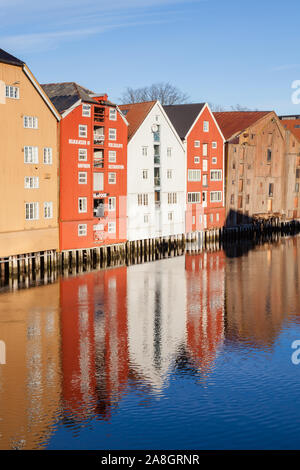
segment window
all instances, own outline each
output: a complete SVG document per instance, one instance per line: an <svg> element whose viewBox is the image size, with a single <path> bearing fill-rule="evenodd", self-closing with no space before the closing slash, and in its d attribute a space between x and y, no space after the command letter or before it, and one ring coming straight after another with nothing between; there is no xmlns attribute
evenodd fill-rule
<svg viewBox="0 0 300 470"><path fill-rule="evenodd" d="M234 161L232 164L232 169L236 169L236 164Z"/></svg>
<svg viewBox="0 0 300 470"><path fill-rule="evenodd" d="M83 104L82 107L82 116L86 117L90 117L91 115L91 106L88 104Z"/></svg>
<svg viewBox="0 0 300 470"><path fill-rule="evenodd" d="M214 191L210 192L210 201L213 202L220 202L222 199L222 192L220 191Z"/></svg>
<svg viewBox="0 0 300 470"><path fill-rule="evenodd" d="M108 173L108 183L111 184L116 184L116 173Z"/></svg>
<svg viewBox="0 0 300 470"><path fill-rule="evenodd" d="M87 234L87 224L78 224L78 236L86 236Z"/></svg>
<svg viewBox="0 0 300 470"><path fill-rule="evenodd" d="M52 164L52 148L46 147L43 150L43 163L46 164Z"/></svg>
<svg viewBox="0 0 300 470"><path fill-rule="evenodd" d="M269 197L273 197L274 188L274 184L272 183L270 183L269 186Z"/></svg>
<svg viewBox="0 0 300 470"><path fill-rule="evenodd" d="M167 149L167 156L170 157L172 156L172 149L173 148L169 147Z"/></svg>
<svg viewBox="0 0 300 470"><path fill-rule="evenodd" d="M24 149L24 163L38 163L38 147L29 146L25 146Z"/></svg>
<svg viewBox="0 0 300 470"><path fill-rule="evenodd" d="M216 213L216 221L219 222L219 213Z"/></svg>
<svg viewBox="0 0 300 470"><path fill-rule="evenodd" d="M167 172L167 179L172 179L172 169L168 169Z"/></svg>
<svg viewBox="0 0 300 470"><path fill-rule="evenodd" d="M188 203L200 203L201 201L201 193L199 192L191 192L189 193L188 194Z"/></svg>
<svg viewBox="0 0 300 470"><path fill-rule="evenodd" d="M173 221L173 212L168 212L168 221Z"/></svg>
<svg viewBox="0 0 300 470"><path fill-rule="evenodd" d="M200 157L199 156L195 156L194 158L194 162L195 164L199 164L200 162Z"/></svg>
<svg viewBox="0 0 300 470"><path fill-rule="evenodd" d="M203 124L203 132L209 132L209 123L208 121L204 121Z"/></svg>
<svg viewBox="0 0 300 470"><path fill-rule="evenodd" d="M205 158L203 161L203 171L207 171L208 167L208 162Z"/></svg>
<svg viewBox="0 0 300 470"><path fill-rule="evenodd" d="M87 149L80 149L82 148L78 149L78 157L79 161L87 161Z"/></svg>
<svg viewBox="0 0 300 470"><path fill-rule="evenodd" d="M299 191L299 185L298 181L295 185L295 192L298 193Z"/></svg>
<svg viewBox="0 0 300 470"><path fill-rule="evenodd" d="M117 132L116 129L112 128L109 128L109 140L116 140L117 136Z"/></svg>
<svg viewBox="0 0 300 470"><path fill-rule="evenodd" d="M272 157L272 153L270 149L267 149L267 162L271 162Z"/></svg>
<svg viewBox="0 0 300 470"><path fill-rule="evenodd" d="M212 148L215 149L217 148L217 142L212 142Z"/></svg>
<svg viewBox="0 0 300 470"><path fill-rule="evenodd" d="M202 200L205 204L206 203L207 197L207 191L203 191L202 194Z"/></svg>
<svg viewBox="0 0 300 470"><path fill-rule="evenodd" d="M44 202L44 217L45 219L49 219L53 218L53 203L51 202Z"/></svg>
<svg viewBox="0 0 300 470"><path fill-rule="evenodd" d="M205 142L202 147L203 150L202 151L203 156L207 156L208 148L207 142L206 144Z"/></svg>
<svg viewBox="0 0 300 470"><path fill-rule="evenodd" d="M148 205L148 195L147 193L145 194L140 194L136 195L138 196L138 205Z"/></svg>
<svg viewBox="0 0 300 470"><path fill-rule="evenodd" d="M116 151L109 151L108 153L109 159L108 157L109 162L114 163L112 162L116 162Z"/></svg>
<svg viewBox="0 0 300 470"><path fill-rule="evenodd" d="M144 223L148 223L149 221L149 215L148 214L144 214Z"/></svg>
<svg viewBox="0 0 300 470"><path fill-rule="evenodd" d="M250 202L250 196L251 195L247 194L246 199L246 204L249 204Z"/></svg>
<svg viewBox="0 0 300 470"><path fill-rule="evenodd" d="M142 156L147 156L148 152L148 147L144 146L142 148Z"/></svg>
<svg viewBox="0 0 300 470"><path fill-rule="evenodd" d="M116 108L110 108L109 111L109 119L115 121L117 120L117 113Z"/></svg>
<svg viewBox="0 0 300 470"><path fill-rule="evenodd" d="M79 125L79 137L81 137L86 138L87 136L87 125Z"/></svg>
<svg viewBox="0 0 300 470"><path fill-rule="evenodd" d="M78 211L79 213L83 213L87 212L87 198L85 197L82 197L78 198Z"/></svg>
<svg viewBox="0 0 300 470"><path fill-rule="evenodd" d="M39 188L39 177L33 176L29 176L24 178L24 188L28 189L32 189Z"/></svg>
<svg viewBox="0 0 300 470"><path fill-rule="evenodd" d="M201 170L193 169L189 169L188 172L188 181L201 181Z"/></svg>
<svg viewBox="0 0 300 470"><path fill-rule="evenodd" d="M104 174L99 172L94 172L93 175L93 191L102 191L104 187Z"/></svg>
<svg viewBox="0 0 300 470"><path fill-rule="evenodd" d="M194 147L200 147L200 141L199 140L195 140L194 143Z"/></svg>
<svg viewBox="0 0 300 470"><path fill-rule="evenodd" d="M208 185L207 174L203 174L203 183L202 181L203 185L203 186L207 186Z"/></svg>
<svg viewBox="0 0 300 470"><path fill-rule="evenodd" d="M28 220L35 220L39 219L39 206L38 202L32 202L28 203L25 203L25 219Z"/></svg>
<svg viewBox="0 0 300 470"><path fill-rule="evenodd" d="M297 179L300 178L300 168L297 168L296 171L296 177Z"/></svg>
<svg viewBox="0 0 300 470"><path fill-rule="evenodd" d="M24 116L23 118L24 128L28 128L37 129L38 127L38 119L37 117L29 116Z"/></svg>
<svg viewBox="0 0 300 470"><path fill-rule="evenodd" d="M168 193L168 204L177 204L177 193Z"/></svg>
<svg viewBox="0 0 300 470"><path fill-rule="evenodd" d="M221 181L222 179L222 170L211 170L210 173L210 177L211 181Z"/></svg>
<svg viewBox="0 0 300 470"><path fill-rule="evenodd" d="M19 87L11 86L7 85L6 88L6 97L15 99L19 99Z"/></svg>
<svg viewBox="0 0 300 470"><path fill-rule="evenodd" d="M87 184L87 172L79 172L78 175L78 184Z"/></svg>
<svg viewBox="0 0 300 470"><path fill-rule="evenodd" d="M108 210L111 211L115 211L116 209L116 197L111 197L109 198L108 199Z"/></svg>
<svg viewBox="0 0 300 470"><path fill-rule="evenodd" d="M212 164L216 164L217 163L217 159L218 158L214 157L212 159Z"/></svg>
<svg viewBox="0 0 300 470"><path fill-rule="evenodd" d="M213 215L211 212L210 217L210 221L212 224L213 220Z"/></svg>
<svg viewBox="0 0 300 470"><path fill-rule="evenodd" d="M232 204L233 206L234 202L234 196L232 193L230 200L230 204Z"/></svg>
<svg viewBox="0 0 300 470"><path fill-rule="evenodd" d="M148 179L148 170L142 170L142 175L143 179Z"/></svg>
<svg viewBox="0 0 300 470"><path fill-rule="evenodd" d="M108 233L115 233L116 231L116 222L108 222Z"/></svg>

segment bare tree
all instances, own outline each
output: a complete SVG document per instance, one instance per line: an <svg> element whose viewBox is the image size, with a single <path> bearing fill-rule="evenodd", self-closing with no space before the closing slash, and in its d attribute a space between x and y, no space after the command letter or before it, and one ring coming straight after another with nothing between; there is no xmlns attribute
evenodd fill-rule
<svg viewBox="0 0 300 470"><path fill-rule="evenodd" d="M239 104L237 104L233 106L228 107L217 104L211 103L209 103L209 105L213 112L240 111L257 111L257 109L250 109L246 107Z"/></svg>
<svg viewBox="0 0 300 470"><path fill-rule="evenodd" d="M124 104L158 100L164 105L183 104L187 102L189 98L188 95L183 92L176 87L172 85L168 82L160 82L147 87L140 88L134 89L128 86L120 99L120 101Z"/></svg>

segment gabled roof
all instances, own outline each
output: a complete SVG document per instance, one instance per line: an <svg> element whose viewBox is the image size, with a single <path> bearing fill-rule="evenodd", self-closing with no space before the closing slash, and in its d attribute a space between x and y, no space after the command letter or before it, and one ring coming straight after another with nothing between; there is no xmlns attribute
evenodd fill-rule
<svg viewBox="0 0 300 470"><path fill-rule="evenodd" d="M24 62L10 54L2 49L0 49L0 62L9 64L17 66L23 66L24 64Z"/></svg>
<svg viewBox="0 0 300 470"><path fill-rule="evenodd" d="M165 106L163 107L165 111L177 132L182 141L186 136L188 132L197 118L199 114L204 107L206 103L192 103L194 104L171 105Z"/></svg>
<svg viewBox="0 0 300 470"><path fill-rule="evenodd" d="M83 87L74 82L65 82L63 83L59 83L45 84L41 85L44 90L49 97L56 108L62 113L68 109L78 101L81 100L85 102L92 103L99 103L90 96L91 95L96 96L94 92Z"/></svg>
<svg viewBox="0 0 300 470"><path fill-rule="evenodd" d="M128 131L128 140L130 140L143 122L150 111L157 102L158 101L150 101L146 102L126 104L118 106L124 115L129 124Z"/></svg>
<svg viewBox="0 0 300 470"><path fill-rule="evenodd" d="M228 140L240 133L244 130L252 125L257 121L272 111L229 111L227 112L215 112L213 113L216 120L226 140Z"/></svg>
<svg viewBox="0 0 300 470"><path fill-rule="evenodd" d="M290 115L288 116L279 116L280 119L284 128L291 131L296 138L300 141L300 116L298 115Z"/></svg>

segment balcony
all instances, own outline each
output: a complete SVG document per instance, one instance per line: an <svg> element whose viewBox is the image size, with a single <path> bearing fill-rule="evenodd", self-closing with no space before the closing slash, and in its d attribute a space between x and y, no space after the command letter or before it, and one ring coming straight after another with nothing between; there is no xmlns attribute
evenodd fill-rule
<svg viewBox="0 0 300 470"><path fill-rule="evenodd" d="M160 135L159 131L153 133L154 142L160 142Z"/></svg>
<svg viewBox="0 0 300 470"><path fill-rule="evenodd" d="M105 117L105 113L104 108L95 107L94 110L94 121L97 122L104 122Z"/></svg>
<svg viewBox="0 0 300 470"><path fill-rule="evenodd" d="M160 164L160 155L154 155L154 164Z"/></svg>
<svg viewBox="0 0 300 470"><path fill-rule="evenodd" d="M103 143L105 139L105 138L104 134L96 133L94 133L94 143L95 145L99 145L103 144Z"/></svg>
<svg viewBox="0 0 300 470"><path fill-rule="evenodd" d="M154 185L155 187L159 187L160 185L160 177L158 176L154 176Z"/></svg>
<svg viewBox="0 0 300 470"><path fill-rule="evenodd" d="M94 203L93 212L94 217L101 218L105 217L105 211L107 208L105 207L104 200L102 199L94 199Z"/></svg>
<svg viewBox="0 0 300 470"><path fill-rule="evenodd" d="M93 167L96 168L104 168L104 159L94 159L93 163Z"/></svg>

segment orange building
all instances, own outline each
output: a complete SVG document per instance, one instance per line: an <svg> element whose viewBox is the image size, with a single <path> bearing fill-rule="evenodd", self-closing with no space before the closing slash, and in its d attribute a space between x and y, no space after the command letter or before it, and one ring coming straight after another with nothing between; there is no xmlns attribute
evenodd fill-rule
<svg viewBox="0 0 300 470"><path fill-rule="evenodd" d="M61 117L25 63L15 57L0 49L0 148L1 152L0 203L0 258L13 255L26 254L46 250L57 250L59 246L58 213L58 172L59 168L58 145L58 123Z"/></svg>
<svg viewBox="0 0 300 470"><path fill-rule="evenodd" d="M43 88L62 115L60 134L61 151L60 186L60 249L64 250L96 247L101 245L121 242L126 240L127 148L127 123L117 106L110 102L106 94L97 94L72 82L43 85Z"/></svg>

